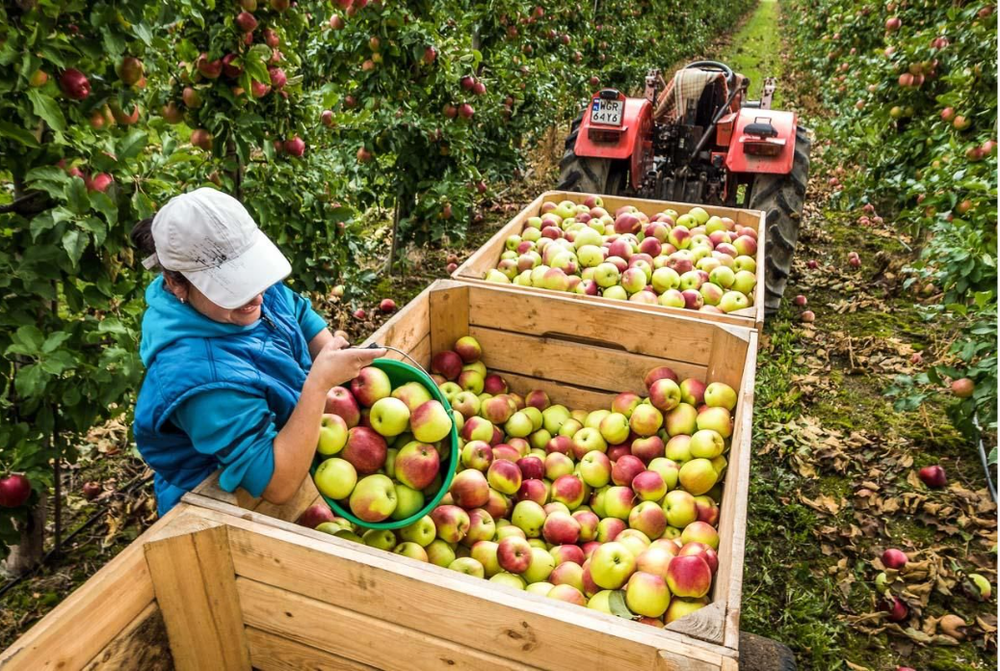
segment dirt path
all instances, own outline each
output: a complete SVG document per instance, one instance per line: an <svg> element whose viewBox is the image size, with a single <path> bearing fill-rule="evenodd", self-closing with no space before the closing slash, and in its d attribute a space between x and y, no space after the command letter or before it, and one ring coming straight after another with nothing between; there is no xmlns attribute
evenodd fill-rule
<svg viewBox="0 0 1000 671"><path fill-rule="evenodd" d="M837 212L828 206L827 178L843 168L826 165L823 159L824 124L821 114L806 113L809 91L796 91L794 61L781 42L781 30L774 20L781 7L765 0L737 38L728 57L741 71L768 75L781 68L784 108L797 108L816 134L808 199L794 270L786 298L804 294L809 305L801 309L788 300L780 314L766 324L759 359L742 628L778 639L794 649L800 669L895 669L897 665L942 670L996 668L996 614L992 603L980 603L965 576L977 571L995 585L996 506L990 501L974 449L950 426L942 408L926 404L920 412L896 413L886 392L896 374L917 372L946 354L948 335L920 318L912 292L904 291L902 266L914 258L913 243L889 221L879 226L860 226L857 213ZM888 546L902 549L911 559L889 590L909 605L909 617L891 624L877 608L881 598L874 582L882 569L879 557ZM919 467L940 462L950 479L946 489L930 490L916 477ZM957 615L970 625L951 637L944 615ZM847 262L850 251L858 252L862 264L857 269ZM815 323L802 323L801 311L815 311Z"/></svg>

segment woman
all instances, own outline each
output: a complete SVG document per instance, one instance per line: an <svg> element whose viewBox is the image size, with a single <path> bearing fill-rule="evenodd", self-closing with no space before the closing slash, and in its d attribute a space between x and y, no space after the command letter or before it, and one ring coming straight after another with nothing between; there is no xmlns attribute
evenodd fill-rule
<svg viewBox="0 0 1000 671"><path fill-rule="evenodd" d="M147 370L136 405L134 431L138 449L155 473L155 489L161 516L174 506L183 494L220 468L220 486L229 492L239 487L276 504L288 501L298 489L312 462L328 390L356 377L359 370L386 351L353 349L345 339L333 336L307 300L280 283L292 271L289 263L236 199L213 189L203 188L171 199L154 218L138 223L132 232L133 242L148 255L143 265L162 268L162 274L147 287L140 353Z"/></svg>

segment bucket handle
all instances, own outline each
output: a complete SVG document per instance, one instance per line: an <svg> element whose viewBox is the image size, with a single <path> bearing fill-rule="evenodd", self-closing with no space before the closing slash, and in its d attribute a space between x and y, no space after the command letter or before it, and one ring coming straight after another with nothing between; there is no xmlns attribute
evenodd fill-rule
<svg viewBox="0 0 1000 671"><path fill-rule="evenodd" d="M432 375L425 369L414 359L407 353L400 349L387 345L375 343L372 343L364 347L357 347L357 349L386 349L398 353L404 357L428 377Z"/></svg>

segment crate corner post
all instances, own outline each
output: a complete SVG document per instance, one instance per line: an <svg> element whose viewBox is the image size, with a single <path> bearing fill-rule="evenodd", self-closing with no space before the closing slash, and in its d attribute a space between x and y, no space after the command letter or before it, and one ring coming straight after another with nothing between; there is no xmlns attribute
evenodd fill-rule
<svg viewBox="0 0 1000 671"><path fill-rule="evenodd" d="M153 585L154 594L162 614L177 670L209 668L228 671L251 669L249 650L236 583L236 576L229 541L229 531L225 525L219 525L146 543L143 548Z"/></svg>

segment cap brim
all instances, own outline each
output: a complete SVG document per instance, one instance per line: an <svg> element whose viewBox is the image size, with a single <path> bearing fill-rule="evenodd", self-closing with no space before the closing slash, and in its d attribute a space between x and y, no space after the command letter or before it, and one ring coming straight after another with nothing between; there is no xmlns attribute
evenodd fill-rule
<svg viewBox="0 0 1000 671"><path fill-rule="evenodd" d="M235 259L228 260L220 266L203 270L183 273L186 278L213 303L225 309L234 309L242 307L271 286L287 277L291 272L291 264L263 232L257 231L257 239L245 252Z"/></svg>

